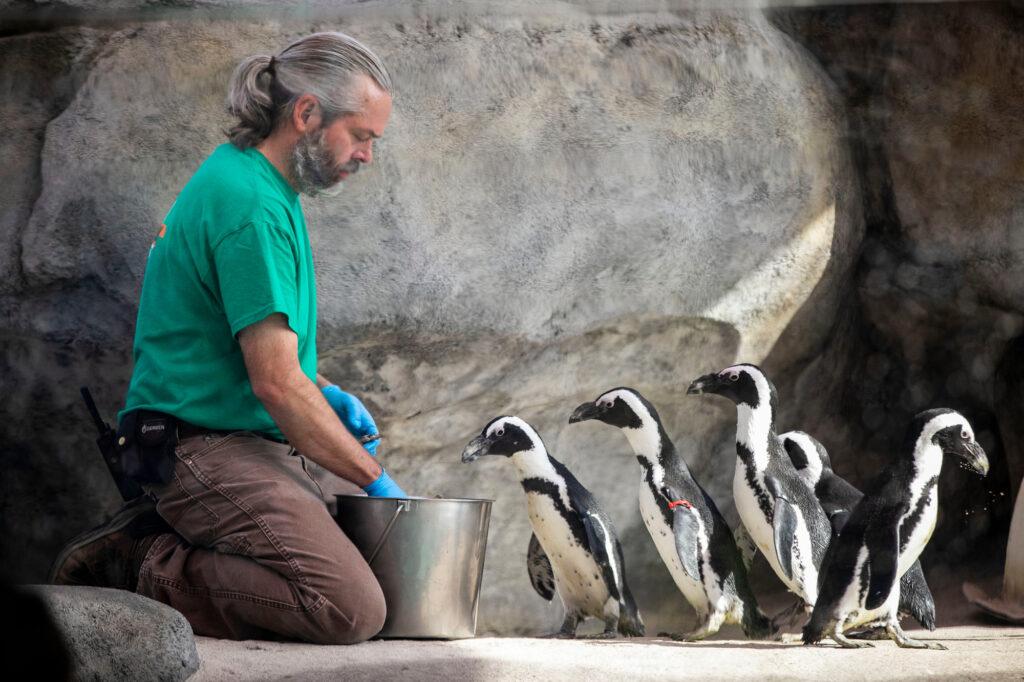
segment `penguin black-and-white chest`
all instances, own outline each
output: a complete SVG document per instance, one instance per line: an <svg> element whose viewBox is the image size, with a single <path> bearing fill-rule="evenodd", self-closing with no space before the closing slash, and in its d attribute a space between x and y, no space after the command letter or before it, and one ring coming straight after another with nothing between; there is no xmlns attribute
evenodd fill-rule
<svg viewBox="0 0 1024 682"><path fill-rule="evenodd" d="M733 493L737 512L748 533L758 548L778 573L777 561L775 557L773 528L772 523L772 509L762 481L754 470L738 457L736 463L733 481Z"/></svg>
<svg viewBox="0 0 1024 682"><path fill-rule="evenodd" d="M791 545L780 549L791 552L791 570L789 574L784 570L777 552L774 524L775 498L769 493L766 478L775 474L765 465L769 458L768 452L758 453L747 448L748 456L742 454L745 443L737 442L737 448L741 454L737 457L733 483L733 492L737 511L749 535L777 575L788 588L811 606L816 601L818 576L815 560L815 544L802 508L798 504L790 505L794 519L792 531ZM823 518L823 523L827 525L827 519Z"/></svg>
<svg viewBox="0 0 1024 682"><path fill-rule="evenodd" d="M773 500L766 488L764 477L765 464L761 460L767 458L754 455L754 451L743 442L736 442L737 456L736 467L734 477L734 486L741 485L746 489L744 497L745 507L749 514L757 514L764 518L765 522L770 526L773 513Z"/></svg>
<svg viewBox="0 0 1024 682"><path fill-rule="evenodd" d="M752 409L746 405L738 405L737 410L736 459L733 482L733 491L737 511L750 536L778 574L780 569L775 559L773 523L774 500L767 489L765 477L770 459L768 441L771 431L771 414L762 400L761 409Z"/></svg>
<svg viewBox="0 0 1024 682"><path fill-rule="evenodd" d="M698 519L700 553L698 559L701 581L693 580L685 571L680 560L671 523L671 517L666 515L668 501L658 491L663 487L654 476L649 463L642 470L638 494L640 513L657 550L678 588L690 604L701 614L705 614L709 610L708 601L721 591L719 582L709 569L710 565L709 547L710 543L708 530L696 509L687 510Z"/></svg>
<svg viewBox="0 0 1024 682"><path fill-rule="evenodd" d="M773 566L778 574L779 570L775 556L773 522L773 501L766 488L763 470L755 463L754 454L743 442L737 442L738 453L735 465L733 484L733 493L738 515L757 547Z"/></svg>
<svg viewBox="0 0 1024 682"><path fill-rule="evenodd" d="M601 614L609 605L610 594L602 576L602 569L586 546L586 541L577 534L582 531L582 524L573 522L562 501L544 492L527 490L527 507L532 528L551 564L556 586L556 590L568 608L575 608L579 613Z"/></svg>
<svg viewBox="0 0 1024 682"><path fill-rule="evenodd" d="M899 521L900 552L899 568L901 576L916 561L933 534L937 520L938 502L938 475L936 474L922 482L912 496L908 510Z"/></svg>

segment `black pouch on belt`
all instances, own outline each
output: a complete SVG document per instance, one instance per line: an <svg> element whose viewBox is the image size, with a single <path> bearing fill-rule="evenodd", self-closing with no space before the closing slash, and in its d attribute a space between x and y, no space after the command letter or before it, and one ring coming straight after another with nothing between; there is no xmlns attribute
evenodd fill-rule
<svg viewBox="0 0 1024 682"><path fill-rule="evenodd" d="M160 412L145 410L136 410L126 414L119 425L117 442L122 468L127 477L141 484L167 484L173 476L177 439L177 421L173 416Z"/></svg>

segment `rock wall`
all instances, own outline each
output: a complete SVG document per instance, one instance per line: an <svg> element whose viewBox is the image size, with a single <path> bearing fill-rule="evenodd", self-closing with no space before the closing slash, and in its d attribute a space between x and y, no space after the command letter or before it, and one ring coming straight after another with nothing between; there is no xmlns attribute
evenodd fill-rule
<svg viewBox="0 0 1024 682"><path fill-rule="evenodd" d="M921 559L934 579L954 570L953 560L1001 565L1013 498L1024 470L1019 401L1024 390L1019 358L1024 324L1020 271L1024 264L1024 165L1016 151L1024 141L1024 126L1019 117L1024 101L1019 82L1024 70L1024 12L1019 4L968 3L931 6L900 5L778 12L774 22L812 50L842 94L848 111L850 148L862 189L866 237L854 280L857 292L844 330L799 379L804 391L813 390L828 398L820 403L803 403L800 419L848 446L856 456L846 457L836 468L853 480L867 481L886 458L912 413L937 405L953 407L968 415L990 455L992 470L985 481L950 467L940 483L940 516L936 533Z"/></svg>
<svg viewBox="0 0 1024 682"><path fill-rule="evenodd" d="M100 520L119 500L97 455L77 387L90 384L108 416L116 411L130 375L132 325L148 246L180 187L223 136L225 86L233 66L246 55L273 51L311 30L344 30L377 49L396 79L395 113L372 167L352 178L340 198L305 202L318 267L321 371L365 399L387 436L380 456L410 493L495 497L479 631L536 634L556 627L561 607L547 606L531 591L524 568L528 529L522 493L507 461L458 464L462 447L492 416L516 413L535 424L548 446L606 506L623 537L631 582L650 629L683 629L693 617L659 562L636 510L637 469L624 438L597 424L566 424L573 407L612 386L632 385L656 403L685 458L731 520L732 410L714 399L685 398L685 387L694 376L738 360L764 363L782 389L784 426L810 428L837 452L837 469L863 484L917 407L964 398L998 454L1010 439L985 380L1019 387L1005 341L1021 333L1013 273L1021 212L1020 166L1011 152L1023 129L1011 113L1020 103L1019 9L945 8L927 25L942 41L915 41L923 7L775 12L646 11L628 15L597 5L506 4L493 13L433 1L404 6L375 1L276 13L239 1L237 14L179 10L89 23L83 16L0 38L0 115L13 133L0 139L0 320L0 441L5 472L0 519L5 564L15 580L38 580L64 538ZM963 530L951 521L939 526L937 541ZM967 385L963 393L919 388ZM989 520L967 535L992 532ZM908 52L891 62L893 45Z"/></svg>

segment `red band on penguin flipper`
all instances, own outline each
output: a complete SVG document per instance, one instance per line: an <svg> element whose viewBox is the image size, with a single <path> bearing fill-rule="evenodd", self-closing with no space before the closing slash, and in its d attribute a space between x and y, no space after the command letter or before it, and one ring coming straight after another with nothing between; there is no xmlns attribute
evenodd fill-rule
<svg viewBox="0 0 1024 682"><path fill-rule="evenodd" d="M688 500L682 499L681 500L671 501L668 505L668 509L671 510L678 506L683 506L688 509L692 509L693 505Z"/></svg>

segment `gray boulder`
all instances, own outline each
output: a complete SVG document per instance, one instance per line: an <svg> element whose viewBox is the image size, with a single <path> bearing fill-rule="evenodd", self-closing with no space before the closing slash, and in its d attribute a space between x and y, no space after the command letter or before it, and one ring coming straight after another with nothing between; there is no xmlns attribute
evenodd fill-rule
<svg viewBox="0 0 1024 682"><path fill-rule="evenodd" d="M624 537L631 580L651 628L683 629L692 615L653 549L636 507L637 466L623 437L592 423L568 427L567 416L578 403L616 385L632 385L654 401L695 473L731 518L732 409L718 401L684 396L691 378L738 360L763 362L780 376L826 343L862 237L858 189L843 142L843 117L830 83L807 53L758 13L604 13L525 2L492 16L454 13L449 4L426 2L409 13L372 1L338 20L261 22L247 18L198 22L181 13L130 28L105 25L70 63L85 71L59 102L45 102L19 147L39 170L17 187L18 208L2 238L18 247L0 266L0 302L12 330L0 360L11 398L1 407L7 441L26 454L10 470L17 499L61 498L65 504L49 513L36 565L78 526L93 524L116 502L75 392L78 384L92 385L106 415L117 409L129 376L132 323L149 245L182 185L223 136L225 88L234 65L248 54L270 52L313 30L344 29L378 50L396 78L395 111L372 167L351 178L341 198L305 202L318 271L320 371L364 398L386 435L380 454L390 471L412 493L496 498L480 616L480 631L534 633L552 628L559 620L531 590L524 567L529 526L513 470L498 460L460 465L460 449L492 416L516 412L536 425L550 447L602 501ZM19 36L13 62L32 60L37 38Z"/></svg>
<svg viewBox="0 0 1024 682"><path fill-rule="evenodd" d="M141 682L145 681L174 682L187 679L198 670L200 663L191 627L182 614L166 605L130 592L105 588L36 585L23 588L42 598L63 635L73 661L73 680Z"/></svg>

